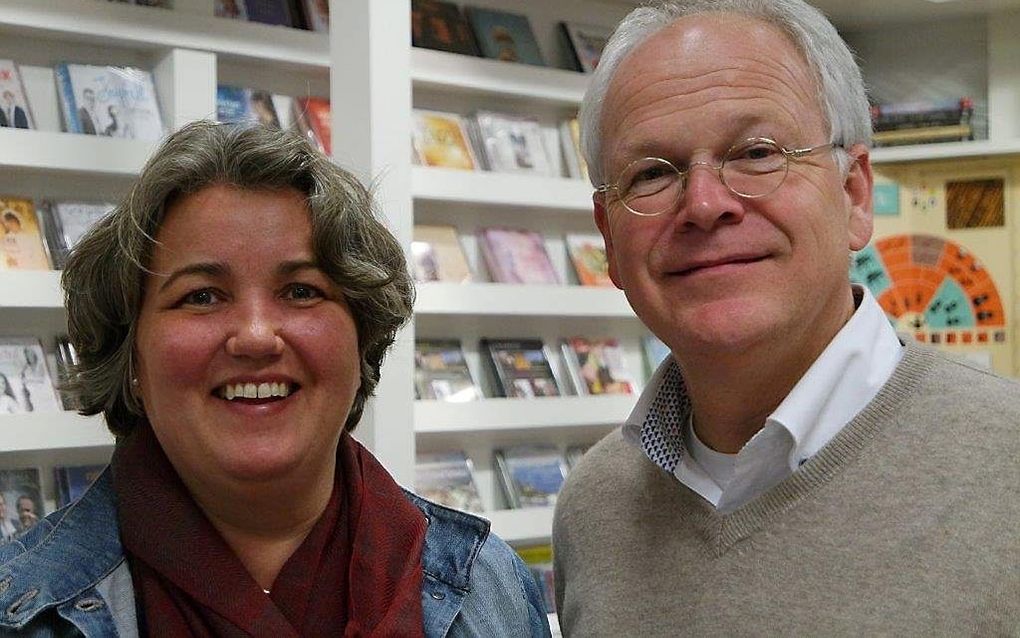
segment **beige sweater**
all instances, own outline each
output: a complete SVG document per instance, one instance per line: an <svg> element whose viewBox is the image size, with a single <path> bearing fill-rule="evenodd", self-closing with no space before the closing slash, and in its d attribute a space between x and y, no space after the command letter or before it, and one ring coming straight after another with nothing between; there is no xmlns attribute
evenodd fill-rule
<svg viewBox="0 0 1020 638"><path fill-rule="evenodd" d="M815 457L765 495L729 515L720 515L704 500L661 469L615 431L590 451L570 476L559 498L553 530L557 606L565 636L1020 636L1020 385L909 344L902 361L878 396Z"/></svg>

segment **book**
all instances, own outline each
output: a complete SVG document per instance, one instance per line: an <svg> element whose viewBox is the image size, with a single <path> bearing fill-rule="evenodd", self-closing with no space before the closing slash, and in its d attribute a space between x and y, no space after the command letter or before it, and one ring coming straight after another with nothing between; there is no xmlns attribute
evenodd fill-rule
<svg viewBox="0 0 1020 638"><path fill-rule="evenodd" d="M419 282L439 281L461 283L471 281L472 275L460 243L456 229L452 226L444 225L415 225L413 229L413 239L411 245L414 279Z"/></svg>
<svg viewBox="0 0 1020 638"><path fill-rule="evenodd" d="M10 469L0 470L0 532L0 540L7 541L33 528L44 515L40 484L40 472L36 467L25 469Z"/></svg>
<svg viewBox="0 0 1020 638"><path fill-rule="evenodd" d="M623 351L617 340L612 338L592 339L581 337L573 337L562 340L561 347L577 395L630 394L636 393L637 384L627 369Z"/></svg>
<svg viewBox="0 0 1020 638"><path fill-rule="evenodd" d="M437 0L411 0L412 40L412 46L474 56L478 56L479 52L471 29L457 5L452 2Z"/></svg>
<svg viewBox="0 0 1020 638"><path fill-rule="evenodd" d="M509 505L513 509L554 506L559 492L568 471L565 459L556 447L549 445L525 445L496 450L495 455L501 483Z"/></svg>
<svg viewBox="0 0 1020 638"><path fill-rule="evenodd" d="M413 124L413 145L421 164L425 166L471 170L475 170L477 163L474 152L469 142L463 118L459 115L452 113L415 109L412 114Z"/></svg>
<svg viewBox="0 0 1020 638"><path fill-rule="evenodd" d="M331 112L329 99L314 97L299 97L294 100L295 117L298 127L310 142L326 155L331 155Z"/></svg>
<svg viewBox="0 0 1020 638"><path fill-rule="evenodd" d="M320 32L329 32L329 0L303 0L302 6L304 17L305 27L309 30Z"/></svg>
<svg viewBox="0 0 1020 638"><path fill-rule="evenodd" d="M501 397L516 398L526 398L556 396L561 396L560 384L552 367L544 343L539 339L497 339L483 338L480 342L482 350L486 353L489 366L495 380L494 388Z"/></svg>
<svg viewBox="0 0 1020 638"><path fill-rule="evenodd" d="M39 211L45 221L45 235L54 269L63 269L70 251L94 224L114 210L115 203L95 203L72 201L49 201L42 204Z"/></svg>
<svg viewBox="0 0 1020 638"><path fill-rule="evenodd" d="M217 17L222 17L234 19L247 20L247 12L245 7L244 0L215 0L214 7L214 15Z"/></svg>
<svg viewBox="0 0 1020 638"><path fill-rule="evenodd" d="M558 176L558 171L554 169L554 165L545 146L543 129L536 118L486 111L477 111L473 118L478 130L479 147L484 153L488 170L499 172L526 173L547 176Z"/></svg>
<svg viewBox="0 0 1020 638"><path fill-rule="evenodd" d="M64 410L78 410L81 406L78 395L68 386L79 364L77 352L66 336L57 336L56 340L57 390Z"/></svg>
<svg viewBox="0 0 1020 638"><path fill-rule="evenodd" d="M0 127L30 129L36 128L32 112L28 103L21 76L17 66L11 59L0 59Z"/></svg>
<svg viewBox="0 0 1020 638"><path fill-rule="evenodd" d="M63 507L80 498L91 485L101 474L106 465L86 465L84 466L60 466L54 468L54 476L57 487L57 507Z"/></svg>
<svg viewBox="0 0 1020 638"><path fill-rule="evenodd" d="M613 28L568 22L561 22L559 26L563 39L566 43L576 70L586 73L592 73L597 66L603 50L613 32Z"/></svg>
<svg viewBox="0 0 1020 638"><path fill-rule="evenodd" d="M537 546L516 548L517 553L526 564L542 595L546 614L556 613L555 604L553 549L551 545L541 545Z"/></svg>
<svg viewBox="0 0 1020 638"><path fill-rule="evenodd" d="M503 61L523 63L540 66L546 66L527 17L520 14L492 9L473 7L465 7L465 13L474 33L479 49L484 57Z"/></svg>
<svg viewBox="0 0 1020 638"><path fill-rule="evenodd" d="M46 253L43 230L33 202L26 198L0 196L0 271L11 270L49 270L50 266Z"/></svg>
<svg viewBox="0 0 1020 638"><path fill-rule="evenodd" d="M130 67L101 66L63 63L54 67L66 131L74 133L154 141L160 139L164 133L161 116L151 72Z"/></svg>
<svg viewBox="0 0 1020 638"><path fill-rule="evenodd" d="M567 233L566 242L569 255L579 282L582 286L615 287L609 275L608 260L603 238L598 234L581 234Z"/></svg>
<svg viewBox="0 0 1020 638"><path fill-rule="evenodd" d="M919 126L938 126L968 123L973 115L974 107L973 100L967 97L936 100L924 100L879 104L875 104L870 107L873 127L875 131L893 130L899 128L911 128Z"/></svg>
<svg viewBox="0 0 1020 638"><path fill-rule="evenodd" d="M581 152L579 120L575 117L561 122L559 128L559 134L563 156L565 157L569 175L574 178L588 180L587 164Z"/></svg>
<svg viewBox="0 0 1020 638"><path fill-rule="evenodd" d="M244 0L244 3L248 21L280 26L293 27L297 26L290 4L287 0Z"/></svg>
<svg viewBox="0 0 1020 638"><path fill-rule="evenodd" d="M36 412L56 412L62 410L50 375L47 369L44 351L38 339L27 337L0 337L0 415Z"/></svg>
<svg viewBox="0 0 1020 638"><path fill-rule="evenodd" d="M548 255L542 235L534 231L497 227L479 228L478 237L482 254L494 282L525 284L558 284L560 281Z"/></svg>
<svg viewBox="0 0 1020 638"><path fill-rule="evenodd" d="M416 341L415 350L415 382L418 399L435 399L454 402L472 401L481 398L481 393L474 381L466 362L460 341L456 339L421 339Z"/></svg>
<svg viewBox="0 0 1020 638"><path fill-rule="evenodd" d="M420 453L416 455L414 486L417 494L433 502L452 508L476 513L484 511L475 481L472 463L462 451L437 453Z"/></svg>
<svg viewBox="0 0 1020 638"><path fill-rule="evenodd" d="M222 123L234 124L247 122L252 123L256 122L280 128L280 122L273 101L272 95L268 92L246 88L223 85L217 85L217 120Z"/></svg>
<svg viewBox="0 0 1020 638"><path fill-rule="evenodd" d="M877 146L888 146L904 144L913 144L954 141L963 141L973 139L973 131L969 122L942 126L925 126L910 128L901 128L874 132L872 136L873 143Z"/></svg>

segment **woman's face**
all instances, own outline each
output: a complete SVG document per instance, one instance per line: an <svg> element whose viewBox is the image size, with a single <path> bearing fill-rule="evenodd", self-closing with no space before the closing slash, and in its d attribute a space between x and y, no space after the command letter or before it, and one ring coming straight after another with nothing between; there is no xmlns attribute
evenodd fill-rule
<svg viewBox="0 0 1020 638"><path fill-rule="evenodd" d="M148 418L163 449L185 482L212 479L229 484L315 475L334 463L336 444L360 383L356 327L350 310L338 288L316 265L311 242L311 225L304 197L297 190L255 191L215 185L178 200L169 207L157 239L138 322L135 348L140 395Z"/></svg>

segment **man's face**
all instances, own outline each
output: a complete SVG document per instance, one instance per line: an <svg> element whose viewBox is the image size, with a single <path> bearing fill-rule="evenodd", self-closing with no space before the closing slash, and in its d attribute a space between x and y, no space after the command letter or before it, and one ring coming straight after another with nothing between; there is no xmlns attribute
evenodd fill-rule
<svg viewBox="0 0 1020 638"><path fill-rule="evenodd" d="M857 160L845 181L829 151L819 151L789 165L789 172L780 189L761 199L744 199L727 190L713 169L698 165L687 178L685 191L674 208L654 218L633 215L611 196L595 195L596 221L606 241L612 279L624 291L638 315L675 353L739 355L756 346L787 339L832 337L853 310L848 285L848 251L863 248L871 233L870 196L872 178L864 146L850 150ZM767 137L787 148L804 148L829 142L829 131L818 103L816 86L806 62L782 32L761 22L728 13L686 17L649 38L621 63L607 94L602 119L602 167L609 183L633 160L648 156L666 158L682 170L692 161L717 165L731 145L750 137Z"/></svg>

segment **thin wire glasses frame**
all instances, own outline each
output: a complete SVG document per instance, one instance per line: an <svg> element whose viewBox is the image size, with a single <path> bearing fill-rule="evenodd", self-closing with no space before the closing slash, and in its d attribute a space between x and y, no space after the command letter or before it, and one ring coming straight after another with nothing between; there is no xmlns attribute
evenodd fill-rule
<svg viewBox="0 0 1020 638"><path fill-rule="evenodd" d="M735 195L749 199L762 198L775 192L785 181L791 160L796 161L824 149L843 148L840 144L831 142L800 149L787 149L770 138L752 137L732 145L718 165L700 161L690 163L685 170L681 170L664 158L646 157L634 160L621 171L616 182L600 184L594 192L605 194L614 193L624 207L637 216L657 216L674 207L686 189L686 181L692 170L699 165L714 170L723 185Z"/></svg>

